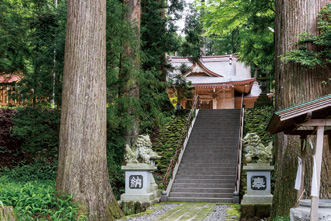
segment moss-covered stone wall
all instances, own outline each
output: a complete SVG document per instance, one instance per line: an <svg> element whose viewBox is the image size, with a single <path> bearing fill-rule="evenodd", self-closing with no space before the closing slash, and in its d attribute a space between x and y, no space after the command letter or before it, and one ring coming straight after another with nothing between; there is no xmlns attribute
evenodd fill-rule
<svg viewBox="0 0 331 221"><path fill-rule="evenodd" d="M153 149L157 151L162 157L161 159L156 161L159 175L162 179L169 165L169 164L175 153L178 142L179 139L187 120L190 110L176 110L175 114L173 115L171 119L164 127L160 129L159 134L155 139L153 143Z"/></svg>

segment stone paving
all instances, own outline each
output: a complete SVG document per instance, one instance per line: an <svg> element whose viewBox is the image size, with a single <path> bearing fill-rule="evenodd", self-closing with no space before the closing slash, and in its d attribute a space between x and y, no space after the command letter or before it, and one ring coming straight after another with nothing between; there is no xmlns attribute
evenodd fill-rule
<svg viewBox="0 0 331 221"><path fill-rule="evenodd" d="M227 219L227 210L229 207L229 205L223 205L225 204L220 205L215 203L204 203L188 202L186 203L174 203L160 204L151 207L148 214L138 214L121 219L121 221L173 221L222 221ZM232 220L239 220L237 219L231 219L233 217L229 217L231 221Z"/></svg>
<svg viewBox="0 0 331 221"><path fill-rule="evenodd" d="M181 204L180 204L176 207L172 209L155 219L155 221L165 221L163 220L172 221L182 220L193 221L201 221L205 219L212 210L214 208L215 204L211 203L183 203Z"/></svg>

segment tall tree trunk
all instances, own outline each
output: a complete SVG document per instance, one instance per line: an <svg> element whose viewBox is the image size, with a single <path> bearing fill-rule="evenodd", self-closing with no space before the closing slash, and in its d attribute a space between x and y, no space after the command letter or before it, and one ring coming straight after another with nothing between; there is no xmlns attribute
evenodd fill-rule
<svg viewBox="0 0 331 221"><path fill-rule="evenodd" d="M56 190L58 195L67 194L73 194L73 200L81 205L83 212L88 213L89 220L113 220L120 217L122 213L112 193L108 173L106 151L106 30L106 0L68 0L65 57L61 119L58 170L56 182Z"/></svg>
<svg viewBox="0 0 331 221"><path fill-rule="evenodd" d="M328 0L276 0L275 42L275 52L276 58L275 71L276 89L275 87L276 110L284 109L322 96L328 94L328 87L320 83L327 77L327 71L322 68L304 70L302 66L290 62L286 64L280 60L279 56L284 55L286 51L292 50L296 48L295 42L299 39L298 34L304 32L317 34L317 23L316 19L321 8L327 4ZM275 142L275 157L277 167L276 171L276 182L273 202L272 217L283 215L289 215L289 209L294 206L296 200L297 194L294 188L295 179L297 164L297 157L300 156L300 141L298 136L287 136L283 134L277 134ZM306 165L306 175L305 188L310 196L311 164L312 151L310 150L307 156ZM327 192L327 176L324 176L326 168L323 166L322 171L321 188L321 192L324 197ZM323 161L322 165L327 165ZM323 158L324 161L328 158Z"/></svg>
<svg viewBox="0 0 331 221"><path fill-rule="evenodd" d="M136 102L139 97L139 89L137 85L137 74L140 70L140 58L139 54L140 46L140 31L141 9L141 0L125 0L125 4L128 6L128 10L127 19L132 25L135 31L135 39L133 44L128 43L125 47L124 52L127 58L132 58L134 66L130 71L129 75L129 79L127 83L128 90L128 96L129 100L133 101L135 104L128 108L128 115L133 118L132 125L127 128L126 139L125 145L126 144L133 146L139 134L139 122L137 114L137 110L133 108L137 106Z"/></svg>

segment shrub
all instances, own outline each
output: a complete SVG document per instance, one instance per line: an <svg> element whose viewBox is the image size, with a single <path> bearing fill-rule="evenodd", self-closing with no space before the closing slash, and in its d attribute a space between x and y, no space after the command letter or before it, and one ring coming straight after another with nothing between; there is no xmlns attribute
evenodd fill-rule
<svg viewBox="0 0 331 221"><path fill-rule="evenodd" d="M21 143L22 141L11 135L11 129L13 126L12 118L17 112L17 110L13 109L6 109L0 108L0 126L1 124L0 131L0 165L2 165L8 167L12 166L12 162L17 162L21 161L23 157L20 150Z"/></svg>
<svg viewBox="0 0 331 221"><path fill-rule="evenodd" d="M0 179L0 201L6 206L13 206L20 220L85 220L85 216L78 217L78 207L73 204L71 196L63 196L60 198L56 198L56 193L54 187L54 181L48 181L40 182L34 181L25 183L17 182L13 182L6 176L2 176Z"/></svg>

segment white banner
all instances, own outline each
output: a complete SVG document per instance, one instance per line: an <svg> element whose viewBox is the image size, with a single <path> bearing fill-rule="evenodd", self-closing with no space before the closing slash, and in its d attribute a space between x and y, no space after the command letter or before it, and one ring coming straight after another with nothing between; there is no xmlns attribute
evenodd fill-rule
<svg viewBox="0 0 331 221"><path fill-rule="evenodd" d="M298 166L296 178L295 184L295 188L296 190L300 190L301 185L301 181L302 167L302 162L301 158L298 157Z"/></svg>
<svg viewBox="0 0 331 221"><path fill-rule="evenodd" d="M311 192L311 196L313 196L318 197L319 193L318 195L317 179L316 163L316 158L314 154L313 159L313 172L312 181Z"/></svg>
<svg viewBox="0 0 331 221"><path fill-rule="evenodd" d="M311 149L314 149L314 147L312 143L310 136L309 138L309 143L311 147Z"/></svg>

